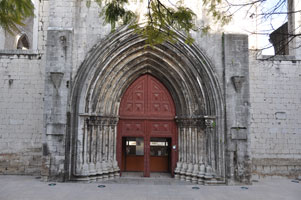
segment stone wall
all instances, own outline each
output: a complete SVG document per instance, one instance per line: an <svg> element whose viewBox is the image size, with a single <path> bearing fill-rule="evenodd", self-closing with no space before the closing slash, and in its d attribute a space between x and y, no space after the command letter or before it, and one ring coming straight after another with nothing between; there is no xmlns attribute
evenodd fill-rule
<svg viewBox="0 0 301 200"><path fill-rule="evenodd" d="M39 17L38 22L38 34L34 33L33 35L38 35L38 50L31 50L27 51L19 50L3 50L5 42L5 35L4 31L0 30L0 110L0 174L33 174L37 175L41 173L42 155L43 120L44 96L44 81L45 73L44 64L45 60L43 54L46 48L46 41L48 22L48 12L49 14L48 0L44 0L35 4L39 12L35 17Z"/></svg>
<svg viewBox="0 0 301 200"><path fill-rule="evenodd" d="M30 51L0 51L0 174L40 174L42 163L45 168L45 176L56 173L61 174L69 167L64 166L65 161L72 158L65 158L65 129L68 124L67 119L68 103L70 95L70 89L80 66L97 45L104 44L110 30L110 25L104 26L102 19L98 17L99 9L94 1L88 9L85 0L80 1L70 0L44 0L39 3L38 49L41 54ZM251 106L250 115L251 119L250 130L250 137L244 136L249 133L243 128L248 126L248 120L241 115L237 121L235 115L249 105L244 105L244 95L234 97L237 92L233 85L235 81L232 77L247 76L243 70L232 70L235 66L236 54L230 55L223 50L230 52L232 48L223 48L224 41L221 33L203 35L199 33L193 33L197 46L209 59L221 88L221 92L226 99L228 115L228 140L233 140L227 149L231 152L226 158L227 162L235 160L237 166L245 168L238 159L248 156L250 150L253 165L252 174L263 175L293 175L301 173L301 88L301 61L274 57L273 61L257 60L250 56L250 96ZM56 77L51 75L62 75L59 86L55 86ZM248 142L249 147L241 151L240 144ZM0 41L0 48L4 46L4 38L1 30ZM240 131L246 132L242 138L235 138ZM230 163L230 171L234 173L235 167ZM44 163L42 159L42 143L44 147ZM50 162L55 163L51 169ZM239 156L237 152L244 152ZM300 47L295 54L301 51ZM61 88L59 93L56 87ZM43 114L45 118L43 127ZM44 108L44 97L46 107Z"/></svg>
<svg viewBox="0 0 301 200"><path fill-rule="evenodd" d="M0 174L39 174L41 165L42 148L41 147L41 140L43 128L43 108L44 86L44 74L43 69L40 65L40 55L34 53L18 51L1 51L0 54L0 111Z"/></svg>
<svg viewBox="0 0 301 200"><path fill-rule="evenodd" d="M251 143L250 148L252 156L253 174L261 175L279 175L294 176L301 173L301 67L301 61L278 56L273 58L274 61L262 60L255 60L254 55L251 57L250 68L251 120Z"/></svg>
<svg viewBox="0 0 301 200"><path fill-rule="evenodd" d="M11 34L7 32L5 34L5 42L4 49L11 49L9 50L17 49L17 42L20 36L24 34L25 34L28 40L29 45L29 49L32 49L33 39L33 24L34 20L33 17L31 17L26 19L25 19L23 23L27 25L23 26L16 26L18 27L18 31L13 34Z"/></svg>

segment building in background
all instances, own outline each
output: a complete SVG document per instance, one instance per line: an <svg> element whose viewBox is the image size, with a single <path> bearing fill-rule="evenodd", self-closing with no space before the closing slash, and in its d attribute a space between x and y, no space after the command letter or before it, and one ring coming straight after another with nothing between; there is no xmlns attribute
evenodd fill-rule
<svg viewBox="0 0 301 200"><path fill-rule="evenodd" d="M146 177L152 176L152 172L166 172L178 179L201 184L218 184L249 183L251 179L267 176L286 176L293 177L301 175L301 49L299 45L301 40L298 36L291 42L283 55L270 56L258 55L256 36L248 35L239 28L243 23L255 28L252 22L242 20L239 16L224 28L216 27L208 34L197 32L191 33L196 41L190 46L185 43L185 36L179 33L176 44L166 43L152 47L146 47L143 39L126 27L119 27L114 33L110 33L110 27L99 18L99 8L94 2L87 8L85 0L75 1L44 0L35 2L36 17L28 20L27 25L15 35L8 35L2 31L0 38L0 79L2 83L0 87L0 174L17 174L40 175L46 180L89 180L118 178L125 171L141 172ZM300 14L292 11L287 24L288 29L300 34ZM193 7L198 15L198 24L207 19L202 13L202 4L197 0ZM291 1L289 9L301 10L301 4L297 1ZM146 5L141 2L136 4L138 9Z"/></svg>

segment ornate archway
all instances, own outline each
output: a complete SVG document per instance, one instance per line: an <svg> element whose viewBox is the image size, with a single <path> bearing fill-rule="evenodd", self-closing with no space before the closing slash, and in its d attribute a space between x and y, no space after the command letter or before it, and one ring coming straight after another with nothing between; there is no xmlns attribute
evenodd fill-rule
<svg viewBox="0 0 301 200"><path fill-rule="evenodd" d="M117 123L119 119L119 111L121 99L126 90L134 80L144 74L149 74L155 77L166 87L174 101L175 107L178 137L178 155L179 159L175 171L175 177L195 182L201 182L210 180L225 181L224 114L223 99L216 76L212 69L210 62L202 52L194 46L189 46L184 43L185 39L180 36L177 44L167 43L153 47L145 47L144 40L130 30L120 30L95 46L77 72L72 90L71 101L71 126L70 135L71 147L69 155L70 177L74 179L113 178L119 175L119 168L116 156Z"/></svg>

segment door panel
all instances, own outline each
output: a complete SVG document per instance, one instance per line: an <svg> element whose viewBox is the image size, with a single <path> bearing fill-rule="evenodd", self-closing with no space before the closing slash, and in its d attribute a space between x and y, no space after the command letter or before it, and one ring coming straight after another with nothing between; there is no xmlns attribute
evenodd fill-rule
<svg viewBox="0 0 301 200"><path fill-rule="evenodd" d="M149 110L148 110L151 115L162 116L160 117L167 116L175 116L175 112L172 99L169 93L164 86L159 83L155 78L151 77L150 77L148 82L148 86L149 92L148 90L149 102Z"/></svg>
<svg viewBox="0 0 301 200"><path fill-rule="evenodd" d="M145 115L147 104L146 105L147 95L147 78L145 77L140 77L128 88L122 99L122 102L120 108L120 116L141 116Z"/></svg>
<svg viewBox="0 0 301 200"><path fill-rule="evenodd" d="M151 171L156 172L169 172L173 173L174 167L177 160L176 153L171 151L171 141L173 141L173 145L176 144L177 140L175 120L175 107L171 95L163 84L155 78L148 74L146 74L135 80L128 88L121 99L119 113L120 118L118 126L117 143L117 157L119 165L122 166L122 171L144 171L144 176L149 176ZM122 137L136 137L143 138L144 142L144 156L138 155L126 154L126 148L129 146L124 147L125 143L122 143ZM151 137L169 138L169 143L167 147L168 151L167 155L152 155L153 148L160 148L150 146L151 141Z"/></svg>
<svg viewBox="0 0 301 200"><path fill-rule="evenodd" d="M144 170L144 140L143 138L135 137L126 137L125 140L125 147L126 145L125 152L124 162L125 164L125 169L123 170L128 171L139 172Z"/></svg>
<svg viewBox="0 0 301 200"><path fill-rule="evenodd" d="M144 156L132 156L130 155L126 157L126 166L125 170L131 172L143 172L144 168Z"/></svg>
<svg viewBox="0 0 301 200"><path fill-rule="evenodd" d="M169 159L168 161L169 157L167 156L151 156L150 159L150 171L153 172L169 172Z"/></svg>
<svg viewBox="0 0 301 200"><path fill-rule="evenodd" d="M153 172L169 172L170 166L170 139L168 138L151 138L150 143L150 171Z"/></svg>
<svg viewBox="0 0 301 200"><path fill-rule="evenodd" d="M143 120L124 120L121 122L122 126L123 127L121 127L123 135L125 136L144 135L145 129L145 121Z"/></svg>
<svg viewBox="0 0 301 200"><path fill-rule="evenodd" d="M149 117L154 116L160 119L161 118L168 117L174 119L175 114L175 110L174 103L171 96L168 91L163 84L153 77L149 75L143 75L136 80L126 91L121 101L120 112L120 118L127 117Z"/></svg>
<svg viewBox="0 0 301 200"><path fill-rule="evenodd" d="M159 120L161 121L155 120L156 121L151 120L153 121L148 121L149 127L150 127L149 132L150 130L150 135L172 135L173 129L172 131L174 122L172 121L165 121Z"/></svg>

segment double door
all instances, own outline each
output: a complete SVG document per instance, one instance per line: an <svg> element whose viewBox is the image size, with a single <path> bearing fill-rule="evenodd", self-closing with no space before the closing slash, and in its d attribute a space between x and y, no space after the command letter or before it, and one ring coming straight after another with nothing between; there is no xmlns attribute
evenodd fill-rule
<svg viewBox="0 0 301 200"><path fill-rule="evenodd" d="M123 134L120 134L118 140L122 141L120 151L121 157L118 159L121 172L143 172L145 177L149 177L151 172L170 172L173 176L173 172L175 167L177 153L176 146L176 138L173 133L175 132L175 126L173 121L160 121L160 122L144 120L121 120L119 128L121 129Z"/></svg>
<svg viewBox="0 0 301 200"><path fill-rule="evenodd" d="M125 92L121 100L119 111L120 120L118 124L117 143L117 158L121 171L143 171L145 177L150 176L150 172L168 172L173 173L177 159L177 138L175 120L175 108L173 100L166 87L154 77L148 74L145 74L136 79L128 88Z"/></svg>
<svg viewBox="0 0 301 200"><path fill-rule="evenodd" d="M144 138L136 137L123 137L123 148L126 148L122 151L124 152L122 163L122 171L135 172L144 172L145 162L145 156L149 156L149 166L150 172L170 172L171 164L170 142L170 138L151 138L149 144L144 144ZM149 155L145 155L144 150L144 146L149 146L150 151Z"/></svg>

